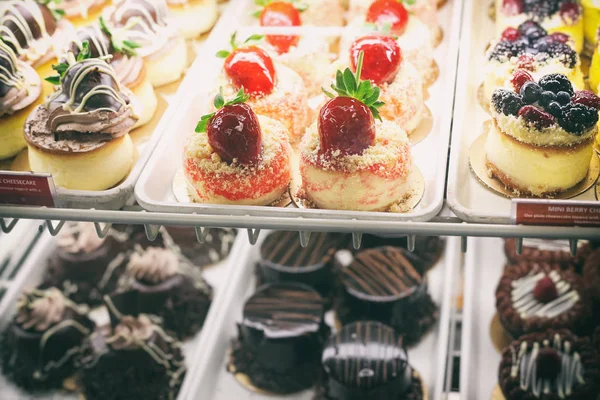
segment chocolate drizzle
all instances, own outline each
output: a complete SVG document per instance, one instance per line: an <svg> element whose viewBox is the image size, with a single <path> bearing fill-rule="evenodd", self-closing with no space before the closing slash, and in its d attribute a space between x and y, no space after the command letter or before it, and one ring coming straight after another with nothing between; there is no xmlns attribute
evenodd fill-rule
<svg viewBox="0 0 600 400"><path fill-rule="evenodd" d="M327 397L337 400L388 399L398 399L411 389L412 377L412 369L409 365L407 353L403 346L402 338L391 328L379 322L367 321L361 321L343 327L341 331L330 339L323 352L322 360L323 366L328 378L327 391Z"/></svg>
<svg viewBox="0 0 600 400"><path fill-rule="evenodd" d="M17 59L16 55L10 46L0 40L0 117L7 115L11 115L27 107L40 97L41 93L41 82L39 77L35 71L29 66Z"/></svg>

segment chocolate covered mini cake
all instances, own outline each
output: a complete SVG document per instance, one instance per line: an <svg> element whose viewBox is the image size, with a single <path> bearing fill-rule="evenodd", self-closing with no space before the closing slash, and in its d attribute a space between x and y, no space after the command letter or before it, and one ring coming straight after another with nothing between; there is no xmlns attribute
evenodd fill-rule
<svg viewBox="0 0 600 400"><path fill-rule="evenodd" d="M307 286L295 283L265 284L246 302L243 311L243 320L238 326L238 338L233 341L228 369L239 381L248 381L251 386L260 390L275 394L285 394L297 392L312 387L319 373L319 362L324 343L329 333L329 329L324 322L324 314L325 310L322 297L314 290Z"/></svg>
<svg viewBox="0 0 600 400"><path fill-rule="evenodd" d="M589 340L578 338L567 330L551 330L545 332L526 335L515 341L503 351L499 372L499 383L504 399L531 399L594 400L600 392L600 359L591 346Z"/></svg>
<svg viewBox="0 0 600 400"><path fill-rule="evenodd" d="M379 322L369 321L359 321L346 326L329 340L323 352L322 361L325 376L319 384L317 390L316 400L358 400L375 399L398 400L420 400L425 398L422 381L418 374L409 364L408 356L403 345L402 336L397 334L394 329Z"/></svg>
<svg viewBox="0 0 600 400"><path fill-rule="evenodd" d="M90 339L91 345L89 352L82 359L83 366L81 376L82 393L87 400L107 400L138 399L171 400L176 398L186 372L180 343L168 335L145 314L136 318L128 316L122 318L113 329L97 331Z"/></svg>
<svg viewBox="0 0 600 400"><path fill-rule="evenodd" d="M548 329L568 329L577 333L590 332L591 306L587 296L584 292L582 278L574 272L567 270L552 269L546 265L529 262L522 262L506 269L498 285L496 292L496 305L500 321L506 330L513 338L517 338L527 333L544 331Z"/></svg>
<svg viewBox="0 0 600 400"><path fill-rule="evenodd" d="M30 391L62 387L64 380L76 373L75 364L76 359L84 349L87 337L93 332L95 325L86 315L87 309L79 306L69 300L55 287L45 290L34 290L24 293L18 302L16 315L2 336L0 347L0 355L3 373L16 384Z"/></svg>
<svg viewBox="0 0 600 400"><path fill-rule="evenodd" d="M359 252L350 263L342 266L339 272L340 292L337 296L335 308L339 319L344 325L356 321L368 319L379 321L392 327L400 334L404 335L404 342L408 347L416 344L421 338L435 323L439 315L438 309L427 292L427 280L421 276L401 249L392 247L383 247Z"/></svg>
<svg viewBox="0 0 600 400"><path fill-rule="evenodd" d="M186 257L192 264L198 267L206 267L217 263L227 258L232 247L236 236L235 230L223 228L211 228L207 233L203 243L198 242L194 228L186 227L171 226L166 228L166 234L164 228L162 233L168 243L172 243L178 247L182 255Z"/></svg>
<svg viewBox="0 0 600 400"><path fill-rule="evenodd" d="M545 262L552 264L558 264L564 269L569 269L574 267L578 269L582 266L590 252L590 246L588 242L579 240L578 245L577 254L574 256L571 254L568 241L533 239L523 239L522 253L519 256L516 251L516 239L505 239L504 246L505 253L508 259L511 264L516 264L522 261Z"/></svg>

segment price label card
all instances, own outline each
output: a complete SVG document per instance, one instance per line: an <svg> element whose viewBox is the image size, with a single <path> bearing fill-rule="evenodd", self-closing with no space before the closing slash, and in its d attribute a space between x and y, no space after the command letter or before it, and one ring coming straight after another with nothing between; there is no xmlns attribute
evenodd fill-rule
<svg viewBox="0 0 600 400"><path fill-rule="evenodd" d="M548 200L528 199L513 199L512 204L512 219L515 224L530 225L566 226L600 227L600 202L588 201Z"/></svg>
<svg viewBox="0 0 600 400"><path fill-rule="evenodd" d="M51 174L40 174L24 172L20 172L0 171L0 204L21 205L56 207L56 190Z"/></svg>

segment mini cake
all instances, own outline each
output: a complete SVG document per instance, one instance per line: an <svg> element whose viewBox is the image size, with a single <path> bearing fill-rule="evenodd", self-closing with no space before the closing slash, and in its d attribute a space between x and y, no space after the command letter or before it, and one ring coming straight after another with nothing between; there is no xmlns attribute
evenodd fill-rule
<svg viewBox="0 0 600 400"><path fill-rule="evenodd" d="M77 35L71 43L64 58L68 61L69 51L76 59L81 52L84 42L89 43L90 58L101 58L109 63L115 71L118 81L130 90L141 103L143 107L135 127L139 127L149 123L157 110L157 98L146 70L145 62L136 52L137 44L118 39L119 34L111 31L101 17L99 25L94 25L79 29Z"/></svg>
<svg viewBox="0 0 600 400"><path fill-rule="evenodd" d="M54 4L53 5L51 0L50 5L54 8L63 12L66 18L70 20L75 26L86 26L92 24L100 15L107 2L106 0L60 0L57 2L53 0Z"/></svg>
<svg viewBox="0 0 600 400"><path fill-rule="evenodd" d="M496 28L498 36L508 27L516 27L525 21L530 19L536 21L550 33L559 32L569 35L573 40L575 45L575 49L579 54L583 51L584 39L582 10L578 0L496 0Z"/></svg>
<svg viewBox="0 0 600 400"><path fill-rule="evenodd" d="M600 391L600 360L587 339L581 339L566 330L550 330L545 332L526 335L515 341L502 352L502 359L499 369L499 385L502 392L502 396L492 400L517 399L554 399L575 400L594 399Z"/></svg>
<svg viewBox="0 0 600 400"><path fill-rule="evenodd" d="M429 86L435 82L438 72L433 56L433 48L435 41L428 27L417 17L409 13L402 1L394 0L375 0L368 8L366 14L350 21L348 25L357 30L362 28L367 24L375 29L398 37L397 40L405 59L416 67L421 76L424 85ZM349 43L356 38L356 34L343 36L340 48L345 49L350 48Z"/></svg>
<svg viewBox="0 0 600 400"><path fill-rule="evenodd" d="M546 265L529 262L522 262L505 270L496 290L496 306L499 318L503 326L510 335L515 338L527 333L543 331L547 329L569 329L577 333L588 332L591 314L591 309L589 301L584 291L584 284L580 276L574 272L550 268Z"/></svg>
<svg viewBox="0 0 600 400"><path fill-rule="evenodd" d="M347 68L343 73L339 70L333 90L339 94L337 98L331 93L327 92L331 99L322 107L317 121L308 128L301 144L300 170L303 185L299 195L306 198L319 208L328 209L366 211L384 211L392 209L413 191L407 179L412 170L412 158L408 138L405 132L393 122L381 120L378 110L383 104L378 98L379 89L372 86L370 82L361 80L362 56L361 51L356 74Z"/></svg>
<svg viewBox="0 0 600 400"><path fill-rule="evenodd" d="M579 271L585 261L591 250L589 243L586 241L579 241L577 253L575 256L571 255L569 245L567 241L553 240L529 239L524 239L522 245L522 251L519 256L516 252L516 243L515 239L505 239L504 246L505 253L510 263L516 264L521 261L544 262L558 265L563 269L575 269Z"/></svg>
<svg viewBox="0 0 600 400"><path fill-rule="evenodd" d="M291 177L291 151L286 128L276 120L267 117L257 116L249 104L245 103L248 98L242 89L232 101L226 102L220 93L215 99L216 113L203 116L196 129L197 133L190 136L186 142L183 160L184 171L190 197L194 202L218 204L269 205L281 199L287 192Z"/></svg>
<svg viewBox="0 0 600 400"><path fill-rule="evenodd" d="M321 296L314 290L300 284L282 283L262 286L246 302L243 309L243 320L238 326L238 338L233 340L228 369L233 374L239 379L247 378L253 387L274 394L286 394L293 393L312 387L318 375L321 353L329 331L324 319L325 310Z"/></svg>
<svg viewBox="0 0 600 400"><path fill-rule="evenodd" d="M0 355L3 373L11 380L28 391L32 391L62 387L64 380L76 373L76 359L84 350L87 338L93 331L96 325L86 316L87 308L79 306L65 298L57 288L51 288L46 290L33 290L23 293L17 304L17 313L3 335L0 347Z"/></svg>
<svg viewBox="0 0 600 400"><path fill-rule="evenodd" d="M186 373L181 343L168 335L146 315L141 315L137 318L125 315L113 329L96 331L90 339L90 349L82 360L81 376L80 383L86 400L152 399L168 400L176 398Z"/></svg>
<svg viewBox="0 0 600 400"><path fill-rule="evenodd" d="M166 228L165 240L172 250L184 257L194 266L201 268L213 265L227 258L230 252L237 234L234 229L220 228L211 228L207 232L203 243L198 242L194 228L186 227L173 226Z"/></svg>
<svg viewBox="0 0 600 400"><path fill-rule="evenodd" d="M165 329L174 332L177 337L182 338L192 336L201 329L209 309L212 299L212 289L202 277L202 271L192 265L183 257L179 257L177 253L168 248L150 247L143 249L138 244L134 253L130 257L118 291L107 298L109 312L118 318L127 315L152 314L161 318Z"/></svg>
<svg viewBox="0 0 600 400"><path fill-rule="evenodd" d="M177 27L182 36L186 39L193 39L211 30L218 18L217 0L167 0L171 22L175 26Z"/></svg>
<svg viewBox="0 0 600 400"><path fill-rule="evenodd" d="M257 114L267 116L281 122L289 132L289 139L292 144L300 140L308 123L308 95L302 79L296 72L282 64L274 63L270 55L264 50L256 46L247 44L255 38L249 37L244 43L244 47L238 47L234 34L231 39L232 51L223 50L217 53L218 57L225 58L223 72L219 78L217 87L222 87L225 97L233 97L241 88L249 96L248 103Z"/></svg>
<svg viewBox="0 0 600 400"><path fill-rule="evenodd" d="M340 331L330 338L323 352L322 363L325 376L317 387L315 399L320 400L385 399L392 400L408 399L415 400L426 399L423 383L418 373L410 366L408 356L404 347L403 338L390 327L376 321L360 321L344 326Z"/></svg>
<svg viewBox="0 0 600 400"><path fill-rule="evenodd" d="M562 74L550 74L543 77L536 83L526 70L516 70L513 76L513 90L497 89L492 96L492 109L493 123L487 135L485 146L486 160L490 175L498 179L517 195L541 197L549 197L572 188L584 179L588 173L593 153L594 139L597 133L598 111L600 107L600 99L591 92L587 91L574 92L571 82Z"/></svg>
<svg viewBox="0 0 600 400"><path fill-rule="evenodd" d="M335 253L346 241L346 237L337 234L325 233L312 233L307 247L301 247L297 232L286 231L271 233L260 246L260 259L257 265L258 281L257 287L264 283L291 282L299 282L310 286L317 290L325 299L331 299L333 283L333 257Z"/></svg>
<svg viewBox="0 0 600 400"><path fill-rule="evenodd" d="M580 59L577 53L572 46L572 42L567 35L560 33L548 34L537 22L529 20L521 24L518 28L507 28L503 33L499 41L491 46L486 55L486 62L484 66L484 91L485 101L489 102L495 89L512 87L511 81L514 73L517 69L525 69L536 80L549 73L560 73L566 75L576 88L585 89Z"/></svg>
<svg viewBox="0 0 600 400"><path fill-rule="evenodd" d="M0 160L10 158L18 154L26 145L22 130L29 113L43 100L41 79L32 67L23 62L18 60L12 48L0 40Z"/></svg>
<svg viewBox="0 0 600 400"><path fill-rule="evenodd" d="M110 65L99 59L85 59L71 65L61 73L61 77L54 77L53 81L60 85L58 91L46 99L45 104L36 107L27 120L25 126L25 137L29 151L29 162L33 172L46 172L52 174L56 185L66 189L81 190L105 190L115 185L127 175L133 163L133 144L128 134L137 121L137 114L133 107L139 105L131 93L118 82L116 74Z"/></svg>
<svg viewBox="0 0 600 400"><path fill-rule="evenodd" d="M124 39L138 44L140 46L135 50L137 54L144 59L149 80L156 88L179 80L187 67L188 59L186 44L184 39L178 32L175 26L167 24L167 6L164 0L119 0L115 6L107 10L106 17L106 23L121 33Z"/></svg>
<svg viewBox="0 0 600 400"><path fill-rule="evenodd" d="M429 330L436 323L438 316L438 309L428 293L426 279L419 274L401 249L392 247L383 247L361 251L352 258L341 264L339 272L340 290L336 303L336 309L339 320L344 324L365 319L373 319L389 325L404 337L404 343L409 346L415 345Z"/></svg>

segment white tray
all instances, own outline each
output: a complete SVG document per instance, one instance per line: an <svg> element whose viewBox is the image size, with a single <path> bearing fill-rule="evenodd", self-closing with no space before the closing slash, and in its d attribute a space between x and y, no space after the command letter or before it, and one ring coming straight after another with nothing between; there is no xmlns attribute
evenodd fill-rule
<svg viewBox="0 0 600 400"><path fill-rule="evenodd" d="M264 396L249 391L240 385L234 377L226 370L227 354L231 340L237 335L236 322L240 321L244 302L255 290L254 265L258 258L258 245L253 248L248 245L244 256L237 260L243 260L243 265L237 265L236 271L231 275L223 303L219 304L218 317L211 320L210 331L207 335L206 348L211 352L205 352L188 391L186 399L237 400L274 400L278 399L301 400L312 400L313 390L308 390L297 394L285 396ZM428 273L429 290L434 300L440 307L440 319L432 331L416 347L408 350L410 364L421 374L428 389L429 399L439 400L443 398L444 375L448 345L450 311L454 281L461 255L459 239L451 238L448 242L444 255L437 265ZM259 241L265 236L262 232Z"/></svg>
<svg viewBox="0 0 600 400"><path fill-rule="evenodd" d="M167 128L168 134L161 139L138 181L135 193L139 204L150 211L248 216L258 228L265 217L277 217L293 219L302 217L318 219L320 228L327 227L327 221L355 219L365 221L391 220L396 221L424 221L432 218L442 209L452 109L452 95L454 91L460 19L462 7L462 1L450 1L439 13L439 19L444 31L444 40L435 52L435 58L440 68L440 76L434 85L429 88L430 96L427 104L434 116L434 125L432 131L426 139L413 147L415 162L425 177L426 187L422 201L413 211L403 214L376 212L358 212L270 207L232 206L178 203L172 192L172 182L176 172L182 168L181 156L186 138L193 133L198 120L207 112L212 99L207 98L222 67L222 60L214 56L217 51L228 47L229 36L238 28L238 20L243 20L248 14L247 0L233 0L183 83L181 95L185 100L180 103L177 114L170 122ZM308 35L330 36L335 33L345 32L342 28L306 28L288 28L290 32ZM247 37L249 33L270 31L274 29L251 27L238 30L238 37Z"/></svg>
<svg viewBox="0 0 600 400"><path fill-rule="evenodd" d="M183 349L188 369L187 373L178 396L179 400L187 399L185 392L190 380L196 375L195 370L198 366L198 362L206 353L206 334L210 331L208 327L214 324L211 321L218 317L216 312L226 293L227 282L231 267L240 257L247 244L247 239L242 235L238 235L228 258L220 263L205 269L203 275L214 289L214 297L202 330L194 337L183 342ZM46 232L41 237L21 267L15 279L11 281L6 293L0 302L0 330L4 330L14 315L14 310L17 300L24 289L37 286L41 281L49 257L55 248L55 238ZM27 394L11 383L0 372L0 399L7 400L75 400L80 398L77 394L67 394L63 392L50 392L38 395ZM108 323L108 315L99 314L104 317Z"/></svg>
<svg viewBox="0 0 600 400"><path fill-rule="evenodd" d="M483 80L482 66L485 59L485 50L490 41L495 38L495 23L488 17L489 1L477 0L465 0L456 88L452 135L450 163L448 175L448 185L447 200L450 207L459 218L469 222L476 222L506 224L510 223L511 200L495 193L483 186L469 169L469 150L472 143L483 131L483 123L492 117L480 105L476 94ZM576 200L595 200L594 190L590 189Z"/></svg>

